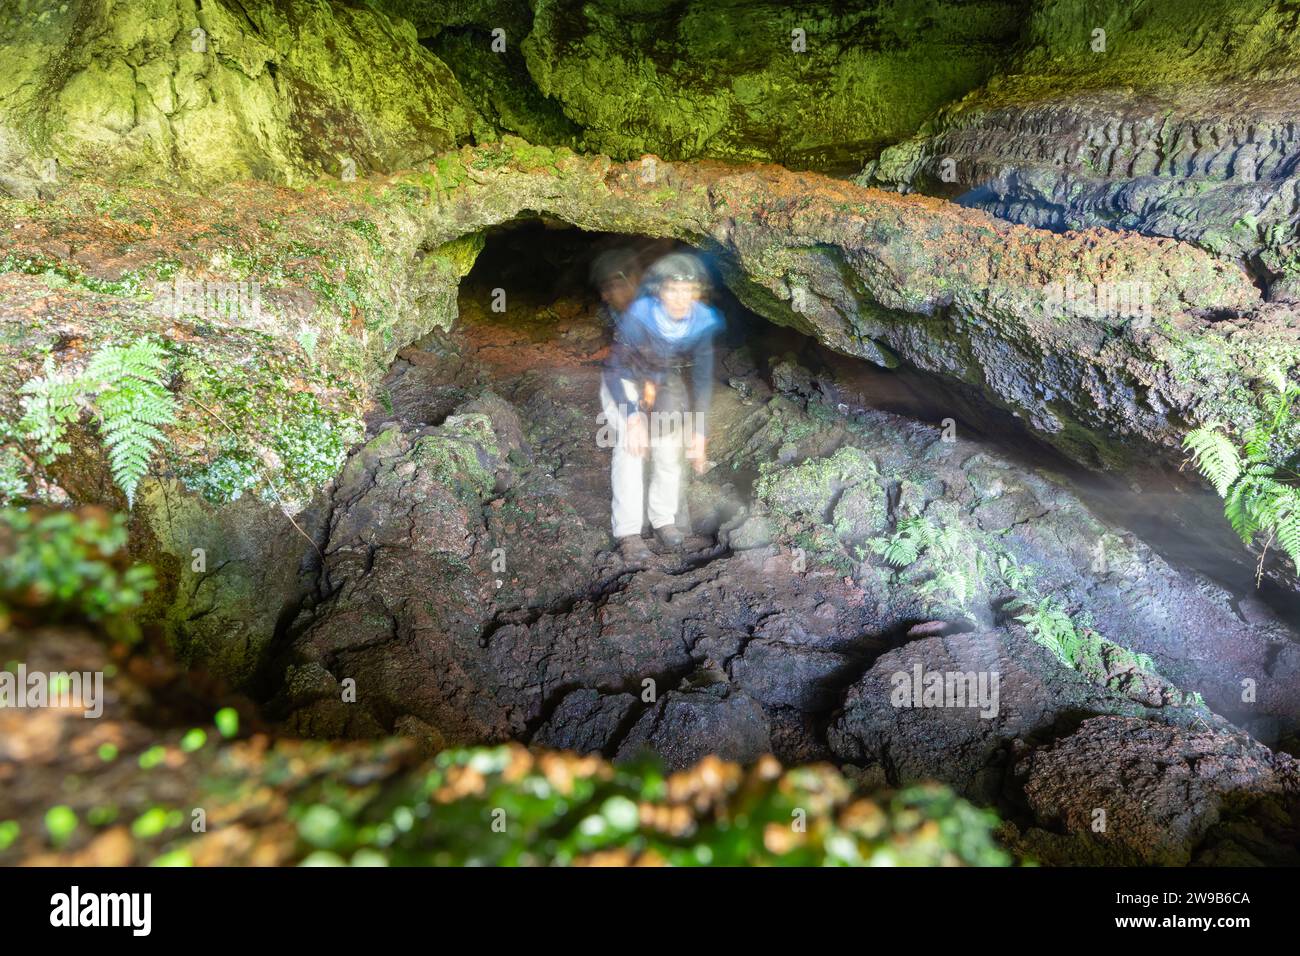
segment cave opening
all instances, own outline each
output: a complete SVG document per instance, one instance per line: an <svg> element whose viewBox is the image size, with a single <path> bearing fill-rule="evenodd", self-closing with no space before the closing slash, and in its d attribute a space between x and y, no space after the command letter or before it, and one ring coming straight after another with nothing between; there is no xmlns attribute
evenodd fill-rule
<svg viewBox="0 0 1300 956"><path fill-rule="evenodd" d="M528 411L540 384L564 383L573 410L586 414L587 438L599 427L599 376L613 338L614 315L603 303L592 266L602 255L628 256L640 272L673 251L696 255L710 273L704 300L720 313L724 323L715 341L714 392L724 396L723 406L751 407L775 395L847 419L866 411L891 412L938 428L991 440L1001 435L1003 451L1039 461L1044 454L1060 467L1071 467L1054 451L1030 435L1010 414L907 364L889 370L826 348L810 335L773 322L747 308L727 286L716 253L672 239L580 229L553 217L528 215L486 231L482 250L459 286L457 323L450 333L435 332L416 349L458 349L468 363L457 372L457 382L470 375ZM430 403L419 414L435 425L466 394L462 385L438 382L412 390L400 384L411 353L409 349L390 375L389 389L404 392L407 401ZM607 451L603 465L569 447L574 437L547 434L538 447L561 449L552 462L557 469L587 468L596 476L608 471ZM759 471L749 463L731 461L725 485L736 502L749 500ZM608 519L608 475L602 490L598 477L578 482L590 492L580 497L588 520ZM705 509L697 515L701 530L712 535L734 507ZM782 454L784 462L799 457L792 447ZM833 444L801 454L834 452Z"/></svg>

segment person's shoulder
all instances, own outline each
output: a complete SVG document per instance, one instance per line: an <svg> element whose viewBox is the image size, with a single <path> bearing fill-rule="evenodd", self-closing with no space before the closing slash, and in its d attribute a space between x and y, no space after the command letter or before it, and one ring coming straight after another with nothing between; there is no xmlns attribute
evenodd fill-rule
<svg viewBox="0 0 1300 956"><path fill-rule="evenodd" d="M651 317L654 305L654 297L647 295L643 295L636 298L628 307L625 314L634 319L643 322Z"/></svg>
<svg viewBox="0 0 1300 956"><path fill-rule="evenodd" d="M697 318L701 331L707 331L716 330L723 325L723 320L720 312L715 307L703 302L696 302Z"/></svg>
<svg viewBox="0 0 1300 956"><path fill-rule="evenodd" d="M636 332L647 333L651 331L654 325L654 309L657 301L651 296L644 296L636 299L624 311L622 317L622 323L627 330Z"/></svg>

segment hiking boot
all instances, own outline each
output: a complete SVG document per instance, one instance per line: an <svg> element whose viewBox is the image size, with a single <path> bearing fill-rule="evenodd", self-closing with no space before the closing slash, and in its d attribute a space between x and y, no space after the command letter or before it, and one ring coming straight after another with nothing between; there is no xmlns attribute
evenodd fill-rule
<svg viewBox="0 0 1300 956"><path fill-rule="evenodd" d="M639 533L620 537L617 542L620 555L626 561L636 561L649 559L653 554Z"/></svg>
<svg viewBox="0 0 1300 956"><path fill-rule="evenodd" d="M655 535L660 544L669 549L675 551L681 549L684 543L684 537L680 530L673 524L670 524L654 529Z"/></svg>

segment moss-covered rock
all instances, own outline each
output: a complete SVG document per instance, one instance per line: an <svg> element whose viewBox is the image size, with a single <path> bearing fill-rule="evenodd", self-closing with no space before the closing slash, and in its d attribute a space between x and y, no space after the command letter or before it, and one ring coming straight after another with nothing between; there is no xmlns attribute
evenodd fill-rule
<svg viewBox="0 0 1300 956"><path fill-rule="evenodd" d="M529 0L374 0L372 5L383 10L391 16L404 18L413 24L422 40L435 38L448 29L475 27L489 29L499 27L513 34L515 27L522 27L525 33L531 18Z"/></svg>
<svg viewBox="0 0 1300 956"><path fill-rule="evenodd" d="M310 591L311 579L304 566L315 551L311 537L319 534L325 515L310 509L291 517L256 500L245 499L221 506L212 505L171 482L148 482L139 505L141 536L147 543L136 548L156 567L165 587L158 605L147 610L145 621L158 624L178 660L210 669L235 685L249 688L259 678L279 622Z"/></svg>
<svg viewBox="0 0 1300 956"><path fill-rule="evenodd" d="M904 0L855 9L829 3L725 2L598 2L578 6L545 0L535 4L533 27L522 45L531 76L543 93L560 101L566 115L584 130L586 147L624 160L648 152L674 159L701 157L775 161L798 168L843 168L912 132L929 113L984 81L1020 28L1021 4L992 0L967 3L917 4Z"/></svg>
<svg viewBox="0 0 1300 956"><path fill-rule="evenodd" d="M518 42L524 34L515 28L519 18L497 20L486 14L483 23L507 24L507 40L500 52L494 51L492 33L485 27L445 30L425 44L454 74L481 117L474 129L476 141L481 143L496 139L503 133L512 133L532 142L578 147L583 139L583 130L565 114L559 100L544 95L531 80ZM528 23L531 17L525 16L521 22Z"/></svg>
<svg viewBox="0 0 1300 956"><path fill-rule="evenodd" d="M242 3L151 0L144 4L101 0L83 5L36 0L0 11L0 112L4 117L0 140L11 188L31 190L51 176L94 172L206 184L253 177L295 183L320 174L349 175L406 166L467 138L474 114L450 70L417 42L414 27L370 8L318 0Z"/></svg>
<svg viewBox="0 0 1300 956"><path fill-rule="evenodd" d="M846 527L860 519L873 530L883 526L885 519L885 498L874 463L867 453L849 445L827 458L811 458L796 466L765 468L755 488L756 499L781 516L810 518L818 523L830 523L835 520ZM866 505L865 513L850 515L852 509L843 500L851 491L856 493L850 500Z"/></svg>

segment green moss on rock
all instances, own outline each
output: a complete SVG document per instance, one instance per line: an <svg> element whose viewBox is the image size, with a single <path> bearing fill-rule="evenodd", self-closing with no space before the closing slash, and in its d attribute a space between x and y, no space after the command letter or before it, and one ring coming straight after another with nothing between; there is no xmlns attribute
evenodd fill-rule
<svg viewBox="0 0 1300 956"><path fill-rule="evenodd" d="M418 43L414 27L371 8L313 0L232 3L227 0L149 0L144 4L81 5L33 0L0 20L0 44L7 50L0 66L0 150L12 174L39 180L51 159L63 175L112 172L205 184L250 177L286 182L407 166L467 139L474 113L451 71Z"/></svg>
<svg viewBox="0 0 1300 956"><path fill-rule="evenodd" d="M422 437L415 445L413 458L418 468L426 469L438 480L454 490L458 496L466 500L477 502L491 490L495 482L495 468L501 457L490 418L486 414L470 413L451 416L440 426L436 435Z"/></svg>
<svg viewBox="0 0 1300 956"><path fill-rule="evenodd" d="M862 494L853 496L862 503L869 513L859 516L869 524L883 523L885 507L884 493L878 484L879 475L875 465L868 454L855 446L846 446L829 457L809 459L798 465L783 467L766 465L755 487L755 497L774 512L786 517L805 517L821 523L832 522L837 503L851 489L860 489ZM847 525L850 520L847 511L840 514L840 520Z"/></svg>
<svg viewBox="0 0 1300 956"><path fill-rule="evenodd" d="M798 168L845 168L914 131L935 109L981 83L999 61L1000 49L1019 33L1020 5L1010 2L920 4L899 0L853 11L828 3L689 2L684 4L596 2L578 6L545 0L535 5L533 29L522 43L530 74L543 93L560 101L566 115L585 130L586 147L626 160L650 152L673 160L697 157L774 161ZM796 30L802 31L805 51L795 52Z"/></svg>

